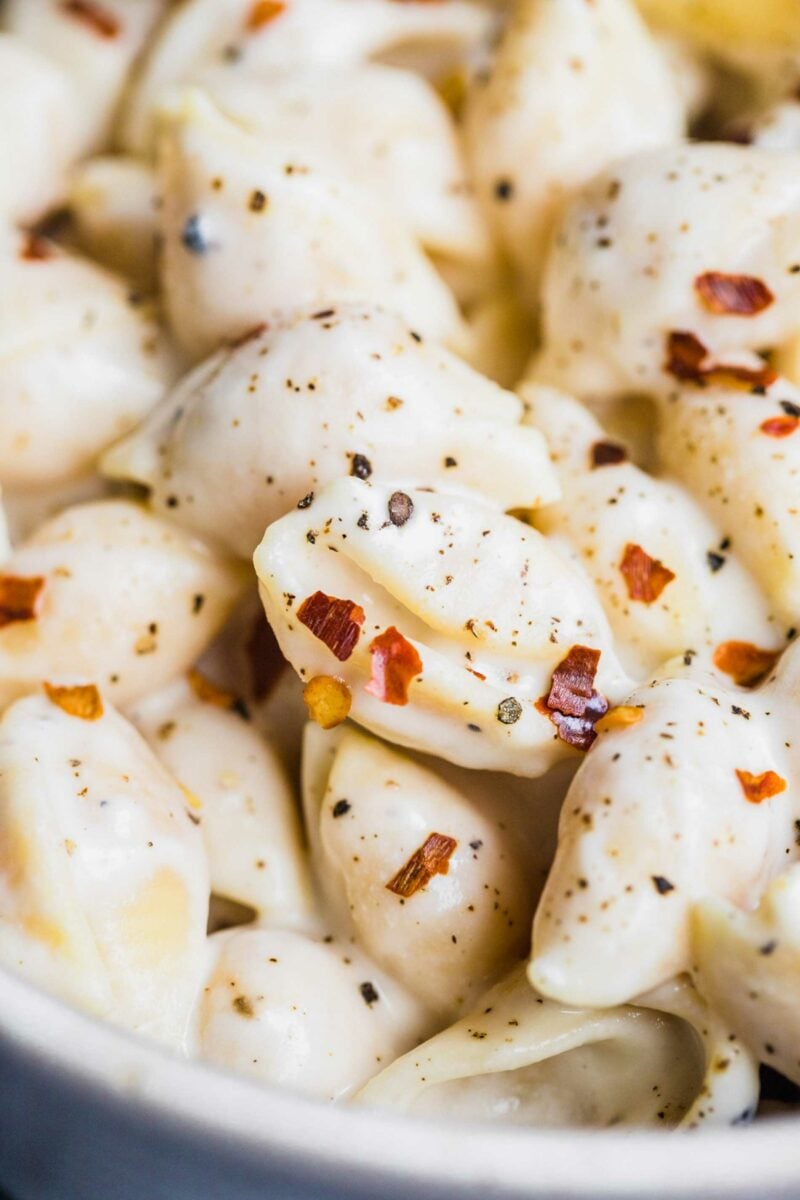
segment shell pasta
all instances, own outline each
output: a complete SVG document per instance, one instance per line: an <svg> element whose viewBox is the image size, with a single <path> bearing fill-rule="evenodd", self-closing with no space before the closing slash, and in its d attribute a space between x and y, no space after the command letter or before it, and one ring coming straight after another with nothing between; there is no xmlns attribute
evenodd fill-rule
<svg viewBox="0 0 800 1200"><path fill-rule="evenodd" d="M766 1118L762 1083L788 1096L800 1082L800 27L789 0L437 0L5 0L0 18L0 969L176 1054L334 1104L529 1127L706 1129Z"/></svg>

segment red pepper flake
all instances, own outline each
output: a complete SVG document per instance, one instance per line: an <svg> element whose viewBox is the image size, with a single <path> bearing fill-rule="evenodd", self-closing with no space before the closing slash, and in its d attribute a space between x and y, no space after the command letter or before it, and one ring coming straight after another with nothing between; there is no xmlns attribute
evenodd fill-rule
<svg viewBox="0 0 800 1200"><path fill-rule="evenodd" d="M553 672L549 694L537 701L536 708L551 720L556 727L560 738L570 745L582 750L588 750L597 736L595 726L608 710L608 700L593 688L601 652L593 648L577 645L572 647L567 655Z"/></svg>
<svg viewBox="0 0 800 1200"><path fill-rule="evenodd" d="M30 231L25 234L19 256L26 261L48 261L56 255L52 243L35 232Z"/></svg>
<svg viewBox="0 0 800 1200"><path fill-rule="evenodd" d="M268 326L266 322L262 322L236 337L227 341L227 347L232 350L238 349L253 340L257 339L267 330Z"/></svg>
<svg viewBox="0 0 800 1200"><path fill-rule="evenodd" d="M708 383L732 387L744 387L748 389L769 387L777 378L777 373L766 364L756 367L736 365L715 364L709 361L709 352L703 343L693 333L685 331L673 331L667 335L667 354L663 369L679 380L703 386Z"/></svg>
<svg viewBox="0 0 800 1200"><path fill-rule="evenodd" d="M303 601L297 612L297 618L303 624L320 640L327 646L339 661L345 661L350 657L358 642L365 617L364 609L350 600L331 597L320 591L318 591Z"/></svg>
<svg viewBox="0 0 800 1200"><path fill-rule="evenodd" d="M385 703L401 706L408 704L408 689L412 680L422 672L423 663L416 649L394 626L390 626L370 643L371 663L371 678L365 690Z"/></svg>
<svg viewBox="0 0 800 1200"><path fill-rule="evenodd" d="M426 886L435 874L448 874L450 858L457 847L457 841L451 837L434 832L430 834L422 845L414 852L406 863L386 885L386 889L403 898L408 898Z"/></svg>
<svg viewBox="0 0 800 1200"><path fill-rule="evenodd" d="M39 610L41 597L46 581L42 576L24 577L9 575L0 575L0 628L15 622L35 619Z"/></svg>
<svg viewBox="0 0 800 1200"><path fill-rule="evenodd" d="M251 7L246 23L246 29L250 32L258 31L278 17L285 11L286 3L281 0L258 0Z"/></svg>
<svg viewBox="0 0 800 1200"><path fill-rule="evenodd" d="M62 0L61 9L69 15L84 22L93 32L106 39L112 39L118 36L121 30L120 22L115 14L92 0Z"/></svg>
<svg viewBox="0 0 800 1200"><path fill-rule="evenodd" d="M768 436L779 439L789 436L795 432L800 425L800 418L794 415L780 415L768 419L761 423L760 427L760 431Z"/></svg>
<svg viewBox="0 0 800 1200"><path fill-rule="evenodd" d="M764 801L786 790L787 784L785 780L772 770L768 770L757 775L745 770L736 769L735 773L738 779L747 801L754 804L760 804Z"/></svg>
<svg viewBox="0 0 800 1200"><path fill-rule="evenodd" d="M51 702L69 715L83 720L94 721L102 717L104 711L101 697L96 685L57 686L46 682L42 685Z"/></svg>
<svg viewBox="0 0 800 1200"><path fill-rule="evenodd" d="M257 702L265 700L271 693L276 683L287 666L274 633L262 610L254 619L250 635L245 645L250 671L250 686L253 699Z"/></svg>
<svg viewBox="0 0 800 1200"><path fill-rule="evenodd" d="M620 464L628 460L628 454L624 446L608 441L598 441L591 446L590 457L592 469L607 466Z"/></svg>
<svg viewBox="0 0 800 1200"><path fill-rule="evenodd" d="M670 582L675 579L676 575L658 560L653 558L638 544L627 543L619 568L625 580L630 599L650 605L656 601Z"/></svg>
<svg viewBox="0 0 800 1200"><path fill-rule="evenodd" d="M733 274L711 271L697 276L694 282L694 287L702 304L709 312L720 315L754 316L768 308L774 301L774 295L768 286L760 279L746 275Z"/></svg>
<svg viewBox="0 0 800 1200"><path fill-rule="evenodd" d="M779 657L779 652L760 648L753 644L739 641L727 641L716 647L713 657L713 664L720 671L730 676L738 686L752 687L760 683L773 668Z"/></svg>

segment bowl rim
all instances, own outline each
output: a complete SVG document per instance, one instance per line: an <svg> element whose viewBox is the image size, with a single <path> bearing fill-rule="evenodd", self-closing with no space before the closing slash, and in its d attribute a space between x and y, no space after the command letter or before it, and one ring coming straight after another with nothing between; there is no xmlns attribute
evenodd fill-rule
<svg viewBox="0 0 800 1200"><path fill-rule="evenodd" d="M519 1127L456 1123L324 1103L198 1062L179 1058L163 1047L79 1011L7 971L0 969L0 1035L44 1070L109 1100L112 1096L189 1139L209 1141L257 1161L281 1162L289 1172L324 1174L326 1180L374 1186L380 1180L385 1192L400 1184L405 1194L417 1187L420 1195L484 1188L492 1195L522 1197L570 1195L620 1200L644 1194L673 1197L752 1196L754 1187L771 1196L800 1192L797 1119L777 1117L748 1128L711 1129L682 1135L667 1132L534 1130Z"/></svg>

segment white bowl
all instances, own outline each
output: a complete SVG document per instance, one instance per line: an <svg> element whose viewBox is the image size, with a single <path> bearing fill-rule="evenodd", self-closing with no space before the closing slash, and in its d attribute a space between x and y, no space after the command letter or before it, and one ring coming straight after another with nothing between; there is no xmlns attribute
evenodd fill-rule
<svg viewBox="0 0 800 1200"><path fill-rule="evenodd" d="M557 1132L422 1121L351 1108L326 1106L206 1067L181 1061L147 1043L87 1017L0 970L0 1178L18 1200L326 1200L351 1198L425 1200L431 1197L533 1197L551 1200L619 1200L635 1197L650 1200L739 1200L800 1198L800 1128L794 1120L775 1119L750 1127L699 1133Z"/></svg>

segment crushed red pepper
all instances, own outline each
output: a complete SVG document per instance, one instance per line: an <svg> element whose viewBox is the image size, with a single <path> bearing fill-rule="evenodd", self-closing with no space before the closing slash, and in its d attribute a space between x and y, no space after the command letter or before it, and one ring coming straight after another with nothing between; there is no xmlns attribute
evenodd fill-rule
<svg viewBox="0 0 800 1200"><path fill-rule="evenodd" d="M743 387L748 389L769 387L777 378L777 373L766 364L755 367L709 363L709 351L696 335L687 331L672 331L667 336L667 351L664 367L665 371L682 381L699 385L714 384L731 387Z"/></svg>
<svg viewBox="0 0 800 1200"><path fill-rule="evenodd" d="M371 678L365 690L385 703L401 706L408 704L408 689L412 680L422 672L423 663L416 649L394 626L390 626L370 643L371 663Z"/></svg>
<svg viewBox="0 0 800 1200"><path fill-rule="evenodd" d="M364 609L350 600L331 597L319 590L302 602L297 612L297 619L309 629L311 633L325 644L339 661L345 661L350 657L358 642L365 617Z"/></svg>
<svg viewBox="0 0 800 1200"><path fill-rule="evenodd" d="M605 697L593 688L601 651L576 644L553 672L550 691L536 703L536 709L549 718L556 727L559 737L568 744L581 750L588 750L596 738L595 724L607 713L609 705Z"/></svg>
<svg viewBox="0 0 800 1200"><path fill-rule="evenodd" d="M112 39L118 36L121 30L121 25L115 13L92 0L62 0L60 7L65 13L82 21L94 32L105 39Z"/></svg>
<svg viewBox="0 0 800 1200"><path fill-rule="evenodd" d="M754 774L748 771L736 769L735 772L747 801L754 804L760 804L764 801L786 790L787 784L785 780L774 771L768 770L758 774Z"/></svg>
<svg viewBox="0 0 800 1200"><path fill-rule="evenodd" d="M435 874L447 874L449 870L449 860L457 846L457 841L452 837L434 832L429 835L425 841L411 856L405 864L389 882L385 885L386 889L403 898L408 898L426 886Z"/></svg>
<svg viewBox="0 0 800 1200"><path fill-rule="evenodd" d="M656 601L670 582L676 578L675 574L660 561L651 557L641 546L629 542L625 548L619 569L625 580L630 599L649 605Z"/></svg>
<svg viewBox="0 0 800 1200"><path fill-rule="evenodd" d="M775 300L774 295L769 287L760 279L746 275L709 271L697 276L694 282L694 287L702 304L709 312L718 315L754 316L768 308Z"/></svg>
<svg viewBox="0 0 800 1200"><path fill-rule="evenodd" d="M42 576L27 577L8 575L0 575L0 628L15 622L33 620L38 614L42 595L46 581Z"/></svg>
<svg viewBox="0 0 800 1200"><path fill-rule="evenodd" d="M258 31L278 17L285 11L286 3L282 0L256 0L249 12L246 22L246 29L250 32Z"/></svg>
<svg viewBox="0 0 800 1200"><path fill-rule="evenodd" d="M738 686L752 687L761 682L774 666L780 656L778 651L766 650L750 643L738 641L728 641L716 646L713 657L713 663L716 668L725 674L729 675Z"/></svg>
<svg viewBox="0 0 800 1200"><path fill-rule="evenodd" d="M70 716L89 721L95 721L102 717L104 710L101 696L96 686L92 684L88 685L60 686L44 682L43 687L50 701Z"/></svg>
<svg viewBox="0 0 800 1200"><path fill-rule="evenodd" d="M779 439L789 436L795 432L800 426L800 418L795 415L778 415L763 421L759 427L761 432L768 436Z"/></svg>
<svg viewBox="0 0 800 1200"><path fill-rule="evenodd" d="M590 453L591 469L623 463L628 460L628 454L625 448L619 444L608 441L598 441L592 445Z"/></svg>

